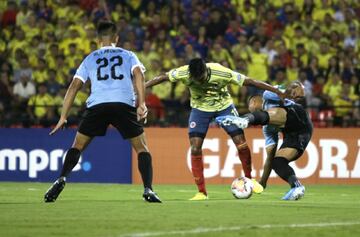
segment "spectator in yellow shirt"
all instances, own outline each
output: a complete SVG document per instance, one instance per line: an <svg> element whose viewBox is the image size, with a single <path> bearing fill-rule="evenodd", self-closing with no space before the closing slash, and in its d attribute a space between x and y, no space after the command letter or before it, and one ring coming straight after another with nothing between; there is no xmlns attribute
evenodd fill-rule
<svg viewBox="0 0 360 237"><path fill-rule="evenodd" d="M80 113L83 109L84 103L83 97L87 98L87 93L86 95L83 89L79 91L74 100L74 103L70 110L69 109L68 124L70 125L74 124L78 118ZM66 88L61 88L59 92L53 98L55 112L56 116L60 116L65 94L66 94ZM83 88L87 88L84 85Z"/></svg>
<svg viewBox="0 0 360 237"><path fill-rule="evenodd" d="M324 86L323 88L323 92L324 94L329 96L332 101L332 102L341 94L342 88L342 82L339 74L333 74L328 80Z"/></svg>
<svg viewBox="0 0 360 237"><path fill-rule="evenodd" d="M329 51L329 44L327 40L326 39L322 39L320 43L320 51L318 55L316 55L319 61L319 67L323 69L329 68L328 67L329 63L329 59L333 56Z"/></svg>
<svg viewBox="0 0 360 237"><path fill-rule="evenodd" d="M260 40L258 39L254 39L252 43L252 51L250 55L250 59L248 63L248 76L252 78L256 78L257 80L266 81L268 80L267 61L268 61L267 56L266 54L260 52L261 44Z"/></svg>
<svg viewBox="0 0 360 237"><path fill-rule="evenodd" d="M36 70L34 70L33 74L33 78L34 80L37 84L44 83L48 80L48 72L46 62L44 59L40 58L38 58L38 65Z"/></svg>
<svg viewBox="0 0 360 237"><path fill-rule="evenodd" d="M178 58L176 57L175 52L173 48L168 48L170 49L165 49L165 51L163 55L162 61L163 65L163 70L168 71L169 71L173 68L176 68L179 64ZM180 84L182 84L181 82Z"/></svg>
<svg viewBox="0 0 360 237"><path fill-rule="evenodd" d="M151 67L153 59L154 60L159 60L160 58L159 54L155 51L152 48L152 44L150 40L144 40L142 47L143 48L142 51L138 52L137 55L139 59L143 64L147 70L147 71L151 71L152 69Z"/></svg>
<svg viewBox="0 0 360 237"><path fill-rule="evenodd" d="M302 67L306 67L307 66L309 62L309 58L308 53L305 47L305 45L300 43L296 45L296 51L294 52L294 56L298 58Z"/></svg>
<svg viewBox="0 0 360 237"><path fill-rule="evenodd" d="M127 20L131 19L130 18L130 15L128 11L125 9L121 3L117 3L115 6L115 8L113 12L112 10L111 17L114 23L119 21L121 17L123 17ZM149 6L150 4L152 2L149 2Z"/></svg>
<svg viewBox="0 0 360 237"><path fill-rule="evenodd" d="M19 27L15 27L14 33L15 37L9 42L7 46L10 51L10 55L13 56L16 50L19 49L25 50L26 49L28 45L28 41L26 40L24 31Z"/></svg>
<svg viewBox="0 0 360 237"><path fill-rule="evenodd" d="M246 35L242 34L241 35L237 37L238 43L232 46L231 51L235 61L242 60L248 61L250 53L251 53L251 48L248 43L248 41Z"/></svg>
<svg viewBox="0 0 360 237"><path fill-rule="evenodd" d="M71 43L69 46L69 53L68 55L64 55L66 56L66 60L67 64L68 65L70 69L77 68L78 64L77 63L80 59L80 62L83 58L83 53L80 52L82 51L79 51L76 44L75 43Z"/></svg>
<svg viewBox="0 0 360 237"><path fill-rule="evenodd" d="M316 25L312 17L312 14L310 13L306 13L303 21L299 22L299 25L301 25L305 35L309 38L311 37L312 33L313 30Z"/></svg>
<svg viewBox="0 0 360 237"><path fill-rule="evenodd" d="M257 15L255 10L254 7L253 8L250 0L244 0L242 9L239 12L238 10L238 14L242 16L245 24L250 25L251 25L256 21Z"/></svg>
<svg viewBox="0 0 360 237"><path fill-rule="evenodd" d="M349 94L350 98L358 102L360 102L359 100L360 98L360 85L359 78L357 76L353 75L350 81L350 90Z"/></svg>
<svg viewBox="0 0 360 237"><path fill-rule="evenodd" d="M171 98L172 90L172 83L168 81L163 83L162 83L157 86L152 88L152 92L159 98L162 100L167 100ZM162 69L160 60L157 59L152 61L152 70L146 72L146 76L148 79L149 80L153 79L155 76L160 75Z"/></svg>
<svg viewBox="0 0 360 237"><path fill-rule="evenodd" d="M323 36L323 34L320 28L321 27L315 26L313 29L311 34L311 38L306 46L307 49L310 54L314 56L318 56L317 55L320 51L320 42Z"/></svg>
<svg viewBox="0 0 360 237"><path fill-rule="evenodd" d="M47 88L45 84L39 84L37 88L38 88L38 93L29 98L27 111L29 115L32 120L36 121L36 124L39 124L46 127L53 123L57 121L54 115L54 103L53 99L47 92Z"/></svg>
<svg viewBox="0 0 360 237"><path fill-rule="evenodd" d="M286 77L286 73L285 71L280 69L280 70L277 71L275 75L275 79L272 83L272 85L276 86L277 85L287 85L288 81Z"/></svg>
<svg viewBox="0 0 360 237"><path fill-rule="evenodd" d="M326 35L330 35L331 31L333 31L335 26L334 20L332 16L333 15L327 14L326 14L323 22L321 22L320 27L321 27L321 31Z"/></svg>
<svg viewBox="0 0 360 237"><path fill-rule="evenodd" d="M341 40L339 33L336 31L331 31L330 34L330 42L329 47L330 45L329 51L331 54L335 54L340 50L343 48L343 42Z"/></svg>
<svg viewBox="0 0 360 237"><path fill-rule="evenodd" d="M348 127L350 125L352 117L353 117L353 106L355 103L355 101L351 99L349 95L350 91L350 85L348 84L344 84L341 89L341 93L337 97L333 99L333 103L335 107L335 123L344 127Z"/></svg>
<svg viewBox="0 0 360 237"><path fill-rule="evenodd" d="M62 85L66 86L68 82L69 77L69 73L70 69L68 65L66 64L65 60L65 56L61 54L60 54L56 56L56 60L57 70L56 68L57 73L56 80Z"/></svg>
<svg viewBox="0 0 360 237"><path fill-rule="evenodd" d="M57 69L56 60L56 56L59 55L59 49L57 44L50 44L50 45L45 55L45 58L47 62L49 69Z"/></svg>
<svg viewBox="0 0 360 237"><path fill-rule="evenodd" d="M63 51L65 55L69 55L69 45L72 44L76 44L77 48L81 48L83 43L82 39L81 39L77 30L73 28L74 29L71 29L69 33L69 37L64 38L59 45L59 48Z"/></svg>
<svg viewBox="0 0 360 237"><path fill-rule="evenodd" d="M288 83L292 82L296 80L298 80L299 71L300 67L299 65L299 61L296 57L292 58L290 67L288 67L286 72Z"/></svg>
<svg viewBox="0 0 360 237"><path fill-rule="evenodd" d="M315 8L313 12L313 16L314 20L318 22L322 22L324 19L326 14L333 15L334 15L335 12L334 11L331 7L331 5L330 0L321 0L321 7L319 8Z"/></svg>
<svg viewBox="0 0 360 237"><path fill-rule="evenodd" d="M37 26L37 18L35 14L36 13L31 12L27 19L27 24L21 25L22 30L24 31L27 39L31 39L35 36L40 34L39 28Z"/></svg>
<svg viewBox="0 0 360 237"><path fill-rule="evenodd" d="M60 41L68 37L69 35L68 27L69 23L66 18L62 17L60 18L58 18L57 25L57 27L55 29L55 34L56 38Z"/></svg>
<svg viewBox="0 0 360 237"><path fill-rule="evenodd" d="M291 41L291 50L295 51L296 49L296 45L300 44L307 45L308 41L309 41L305 36L303 29L301 26L296 26L294 36Z"/></svg>
<svg viewBox="0 0 360 237"><path fill-rule="evenodd" d="M235 67L235 64L229 52L226 48L222 47L220 43L214 43L214 44L209 54L212 61L217 62L225 61L229 64L229 68L233 69L234 71Z"/></svg>
<svg viewBox="0 0 360 237"><path fill-rule="evenodd" d="M21 1L20 4L20 11L17 13L16 18L16 25L19 26L23 25L27 23L28 18L32 11L29 9L28 2L26 1Z"/></svg>

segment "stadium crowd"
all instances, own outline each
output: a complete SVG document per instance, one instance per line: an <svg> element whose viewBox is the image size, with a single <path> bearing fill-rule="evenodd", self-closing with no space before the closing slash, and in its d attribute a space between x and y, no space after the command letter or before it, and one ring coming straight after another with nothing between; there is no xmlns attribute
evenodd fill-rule
<svg viewBox="0 0 360 237"><path fill-rule="evenodd" d="M66 89L82 59L97 47L95 28L97 23L102 20L113 20L117 25L120 39L119 46L135 52L147 69L146 78L151 79L155 76L187 63L191 58L201 57L208 61L218 62L229 68L256 79L270 82L275 85L282 85L298 79L305 85L306 101L310 114L316 125L325 126L332 124L343 126L360 126L360 80L360 2L356 0L171 0L144 1L140 0L5 0L0 2L0 126L10 127L23 126L50 126L56 123ZM186 125L189 95L184 85L165 83L147 90L147 104L151 112L149 119L150 125ZM229 88L240 111L246 111L247 97L261 92L254 89L239 88L235 86ZM76 124L84 108L89 89L87 84L75 99L76 107L72 109L69 124Z"/></svg>

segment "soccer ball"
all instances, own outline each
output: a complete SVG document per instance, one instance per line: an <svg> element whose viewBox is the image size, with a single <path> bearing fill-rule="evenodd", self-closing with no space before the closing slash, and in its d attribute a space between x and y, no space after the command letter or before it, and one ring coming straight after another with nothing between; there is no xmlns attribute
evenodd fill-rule
<svg viewBox="0 0 360 237"><path fill-rule="evenodd" d="M232 182L231 187L231 191L234 197L238 199L247 199L251 197L253 188L253 183L251 180L251 179L244 177L239 177L241 178L237 178Z"/></svg>

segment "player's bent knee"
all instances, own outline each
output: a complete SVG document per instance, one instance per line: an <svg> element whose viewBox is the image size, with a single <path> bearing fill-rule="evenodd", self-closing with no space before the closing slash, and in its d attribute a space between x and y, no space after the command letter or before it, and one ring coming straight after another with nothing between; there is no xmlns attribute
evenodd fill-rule
<svg viewBox="0 0 360 237"><path fill-rule="evenodd" d="M138 154L142 152L149 152L149 150L146 144L146 141L144 133L143 133L138 136L130 139L132 146Z"/></svg>
<svg viewBox="0 0 360 237"><path fill-rule="evenodd" d="M191 155L201 155L202 154L202 150L201 147L195 146L192 145L191 148Z"/></svg>
<svg viewBox="0 0 360 237"><path fill-rule="evenodd" d="M282 157L288 160L289 161L291 161L295 159L298 155L298 151L294 148L283 148L279 150L278 150L275 155L277 157Z"/></svg>
<svg viewBox="0 0 360 237"><path fill-rule="evenodd" d="M269 124L280 126L281 126L285 125L287 118L287 113L285 109L281 108L272 108L268 110L267 110L269 118Z"/></svg>
<svg viewBox="0 0 360 237"><path fill-rule="evenodd" d="M79 132L78 131L75 137L74 142L72 146L72 148L78 149L81 152L85 149L87 145L91 142L92 138Z"/></svg>
<svg viewBox="0 0 360 237"><path fill-rule="evenodd" d="M137 147L133 146L134 149L137 154L139 154L143 152L148 153L149 153L149 148L148 150L147 146L143 146Z"/></svg>
<svg viewBox="0 0 360 237"><path fill-rule="evenodd" d="M237 134L233 136L231 136L233 141L236 146L241 145L245 143L246 145L246 139L244 135L245 134Z"/></svg>
<svg viewBox="0 0 360 237"><path fill-rule="evenodd" d="M237 149L240 150L244 150L249 149L248 144L246 142L245 140L245 142L240 144L236 144Z"/></svg>
<svg viewBox="0 0 360 237"><path fill-rule="evenodd" d="M201 155L202 153L201 145L197 144L191 144L191 155Z"/></svg>

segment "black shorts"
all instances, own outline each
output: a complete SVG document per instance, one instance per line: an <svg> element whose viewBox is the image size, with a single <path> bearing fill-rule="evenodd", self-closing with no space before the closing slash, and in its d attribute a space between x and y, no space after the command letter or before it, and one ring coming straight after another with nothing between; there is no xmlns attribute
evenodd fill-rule
<svg viewBox="0 0 360 237"><path fill-rule="evenodd" d="M295 160L302 156L307 146L311 139L312 134L307 132L299 133L293 132L295 133L284 133L283 142L280 148L280 149L285 148L293 148L297 150L298 151L297 156L292 160Z"/></svg>
<svg viewBox="0 0 360 237"><path fill-rule="evenodd" d="M104 103L96 105L86 109L83 115L79 125L78 131L83 134L90 137L99 136L104 136L109 125L113 125L117 129L124 139L132 138L141 135L143 132L143 127L141 123L137 119L136 108L135 108L123 103L118 103Z"/></svg>
<svg viewBox="0 0 360 237"><path fill-rule="evenodd" d="M282 144L280 148L294 148L298 150L298 154L294 160L298 159L304 152L307 146L311 139L313 130L313 126L311 121L306 111L300 104L295 104L288 107L284 107L287 112L287 120L285 126L282 131L284 136Z"/></svg>

